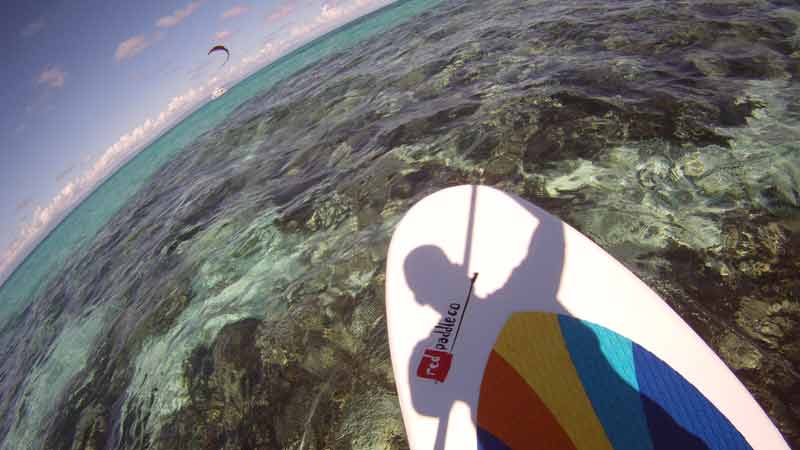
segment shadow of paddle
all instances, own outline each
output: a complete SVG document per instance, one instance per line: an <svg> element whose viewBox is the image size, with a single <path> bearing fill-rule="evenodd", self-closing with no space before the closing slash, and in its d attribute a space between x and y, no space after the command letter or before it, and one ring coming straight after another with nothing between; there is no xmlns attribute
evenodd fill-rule
<svg viewBox="0 0 800 450"><path fill-rule="evenodd" d="M472 191L468 232L463 264L452 263L441 248L430 245L419 246L408 254L403 265L407 283L419 305L434 308L440 319L427 336L415 345L408 366L412 406L418 414L438 420L433 447L414 447L412 442L412 450L427 448L443 450L447 443L450 417L458 403L479 406L475 385L466 386L445 378L455 370L482 373L488 361L479 361L471 367L469 358L459 356L471 353L476 342L494 343L512 313L530 311L535 295L535 309L542 312L570 315L557 298L565 256L564 228L560 221L514 196L519 206L538 219L538 225L529 240L526 255L500 288L483 296L476 295L472 288L481 275L468 273L469 267L480 267L481 263L470 265L476 205L476 187ZM592 361L592 376L603 381L603 388L615 392L610 398L610 407L619 407L618 421L604 425L612 427L606 434L615 449L645 449L678 448L692 450L708 450L708 446L673 420L656 402L640 397L640 393L618 374L607 361L591 329L575 325L575 330L582 345L581 356ZM648 409L648 417L658 420L659 436L673 435L668 446L653 447L640 441L633 443L616 430L623 430L630 421L623 415L637 413L642 418L641 408L644 403ZM478 449L533 448L576 448L570 437L552 442L512 439L507 436L494 436L479 429ZM509 399L501 420L514 425L509 429L528 430L531 436L547 436L548 430L537 430L538 423L518 422L525 417L524 405ZM478 412L474 406L469 411L474 428L449 431L459 433L476 433ZM501 302L506 303L507 314L501 317L488 313ZM510 447L503 439L516 442L516 446Z"/></svg>

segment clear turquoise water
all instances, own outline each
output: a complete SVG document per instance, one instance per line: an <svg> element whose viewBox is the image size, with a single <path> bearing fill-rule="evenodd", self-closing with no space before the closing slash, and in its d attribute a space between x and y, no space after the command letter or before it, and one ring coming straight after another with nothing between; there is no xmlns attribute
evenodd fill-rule
<svg viewBox="0 0 800 450"><path fill-rule="evenodd" d="M366 39L435 5L439 0L411 0L402 1L357 20L294 51L262 69L239 83L220 98L204 105L147 147L103 183L65 218L36 248L14 272L0 288L0 328L32 302L57 272L55 268L94 237L109 220L150 178L156 171L198 137L217 126L234 110L255 95L268 89L280 81L330 55L347 49Z"/></svg>

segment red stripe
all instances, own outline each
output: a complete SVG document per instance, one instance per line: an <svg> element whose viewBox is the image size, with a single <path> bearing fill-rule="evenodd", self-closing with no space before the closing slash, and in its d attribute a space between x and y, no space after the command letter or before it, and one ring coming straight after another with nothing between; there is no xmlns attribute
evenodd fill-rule
<svg viewBox="0 0 800 450"><path fill-rule="evenodd" d="M550 411L533 390L516 371L496 352L492 351L489 357L482 381L478 409L478 426L488 431L511 449L544 448L570 450L577 449Z"/></svg>

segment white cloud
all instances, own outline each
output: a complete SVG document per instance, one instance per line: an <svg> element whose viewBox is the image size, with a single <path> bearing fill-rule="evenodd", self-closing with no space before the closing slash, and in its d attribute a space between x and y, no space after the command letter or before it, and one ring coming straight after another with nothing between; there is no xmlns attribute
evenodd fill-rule
<svg viewBox="0 0 800 450"><path fill-rule="evenodd" d="M272 41L267 42L256 52L241 59L240 66L233 66L229 71L229 75L235 75L235 73L243 73L247 70L246 68L253 65L263 65L270 61L275 60L288 50L290 43L284 40Z"/></svg>
<svg viewBox="0 0 800 450"><path fill-rule="evenodd" d="M27 241L20 236L13 241L0 257L0 284L5 280L5 276L8 275L13 266L22 255L24 249L24 245Z"/></svg>
<svg viewBox="0 0 800 450"><path fill-rule="evenodd" d="M295 38L301 38L312 33L317 28L312 24L299 24L292 27L290 31L290 35Z"/></svg>
<svg viewBox="0 0 800 450"><path fill-rule="evenodd" d="M34 209L31 220L21 226L18 236L5 251L0 259L0 274L6 274L11 267L33 243L37 241L48 228L52 222L59 214L65 210L63 205L76 201L76 186L74 182L70 182L54 197L48 205L44 207L38 206Z"/></svg>
<svg viewBox="0 0 800 450"><path fill-rule="evenodd" d="M218 32L214 34L214 39L219 41L224 40L228 38L232 35L232 32L225 30L223 31L218 31Z"/></svg>
<svg viewBox="0 0 800 450"><path fill-rule="evenodd" d="M153 42L148 41L144 35L137 35L126 40L119 44L115 53L115 60L118 62L131 57L139 53L143 50L150 46Z"/></svg>
<svg viewBox="0 0 800 450"><path fill-rule="evenodd" d="M63 71L60 67L56 66L51 66L41 72L37 78L37 84L44 84L52 88L60 88L64 86L65 80L67 73Z"/></svg>
<svg viewBox="0 0 800 450"><path fill-rule="evenodd" d="M24 27L20 33L24 38L29 38L37 34L44 29L45 23L43 19L39 19L35 21L28 24Z"/></svg>
<svg viewBox="0 0 800 450"><path fill-rule="evenodd" d="M228 19L236 17L241 15L250 11L251 7L244 5L237 5L225 11L221 16L222 19Z"/></svg>
<svg viewBox="0 0 800 450"><path fill-rule="evenodd" d="M326 3L327 4L323 4L322 9L320 14L320 18L325 21L331 21L336 20L343 16L348 11L342 7L332 6Z"/></svg>
<svg viewBox="0 0 800 450"><path fill-rule="evenodd" d="M156 23L157 27L166 28L172 27L178 24L195 11L200 5L200 1L193 1L183 8L178 10L174 11L172 15L164 16L158 19Z"/></svg>
<svg viewBox="0 0 800 450"><path fill-rule="evenodd" d="M269 14L266 18L267 23L274 22L283 18L289 15L292 11L291 3L286 3Z"/></svg>
<svg viewBox="0 0 800 450"><path fill-rule="evenodd" d="M390 1L382 0L357 0L347 3L324 3L320 8L319 13L308 21L295 24L290 30L290 36L297 41L304 40L320 34L357 17L377 7L390 3Z"/></svg>

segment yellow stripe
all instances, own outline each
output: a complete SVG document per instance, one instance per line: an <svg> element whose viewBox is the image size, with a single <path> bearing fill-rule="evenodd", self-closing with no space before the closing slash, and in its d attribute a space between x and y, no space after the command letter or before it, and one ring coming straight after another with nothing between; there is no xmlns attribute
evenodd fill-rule
<svg viewBox="0 0 800 450"><path fill-rule="evenodd" d="M563 339L556 314L527 312L513 314L505 325L495 345L495 349L520 375L534 390L550 410L577 448L583 450L613 450L602 426L597 418L572 362Z"/></svg>

